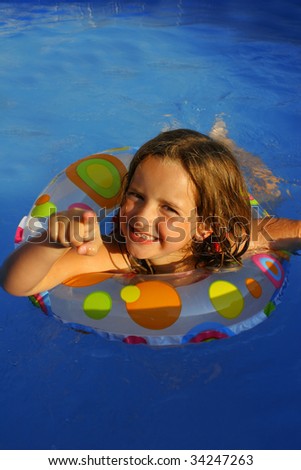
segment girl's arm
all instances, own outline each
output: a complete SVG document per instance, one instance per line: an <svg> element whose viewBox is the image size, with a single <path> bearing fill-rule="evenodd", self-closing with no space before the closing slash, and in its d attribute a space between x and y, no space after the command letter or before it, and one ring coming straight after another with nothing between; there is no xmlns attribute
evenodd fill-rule
<svg viewBox="0 0 301 470"><path fill-rule="evenodd" d="M38 292L44 290L43 284L50 285L55 281L52 279L51 268L72 248L57 247L53 246L48 243L41 244L33 240L22 245L10 255L1 268L1 286L10 294L18 296L27 296Z"/></svg>
<svg viewBox="0 0 301 470"><path fill-rule="evenodd" d="M53 287L75 274L79 273L84 269L83 265L94 265L87 259L92 255L97 254L102 242L95 213L74 210L76 211L67 211L50 217L48 231L44 233L44 239L41 243L41 237L29 240L12 253L1 268L0 275L0 281L3 288L11 294L19 296L27 296Z"/></svg>
<svg viewBox="0 0 301 470"><path fill-rule="evenodd" d="M253 219L251 235L250 248L281 250L285 250L293 252L301 249L301 221L289 219L272 217L266 217L263 219Z"/></svg>

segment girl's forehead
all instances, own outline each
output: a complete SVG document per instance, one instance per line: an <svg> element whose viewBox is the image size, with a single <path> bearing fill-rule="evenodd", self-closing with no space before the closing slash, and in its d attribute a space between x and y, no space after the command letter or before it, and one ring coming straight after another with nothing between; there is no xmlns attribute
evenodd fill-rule
<svg viewBox="0 0 301 470"><path fill-rule="evenodd" d="M191 198L195 201L197 198L197 191L194 183L191 177L184 167L183 167L181 162L167 157L164 158L151 155L145 158L137 167L132 178L131 183L137 184L141 184L146 182L151 184L158 185L165 188L168 193L172 193L180 195L184 194Z"/></svg>
<svg viewBox="0 0 301 470"><path fill-rule="evenodd" d="M144 158L138 165L133 175L133 179L138 176L140 177L142 176L146 178L151 178L154 173L158 179L162 182L167 179L173 178L176 173L183 182L187 182L187 184L191 181L190 177L179 161L173 160L167 157L160 157L155 155L151 155Z"/></svg>
<svg viewBox="0 0 301 470"><path fill-rule="evenodd" d="M167 172L172 172L177 171L185 175L189 180L190 178L188 174L180 161L168 157L168 156L164 157L155 155L149 155L144 158L137 166L136 171L139 169L148 169L149 166L154 168L159 167Z"/></svg>

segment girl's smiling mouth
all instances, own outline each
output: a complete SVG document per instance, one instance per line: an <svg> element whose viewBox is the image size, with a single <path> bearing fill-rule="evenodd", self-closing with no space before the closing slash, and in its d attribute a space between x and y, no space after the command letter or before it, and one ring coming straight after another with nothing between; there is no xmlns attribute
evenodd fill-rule
<svg viewBox="0 0 301 470"><path fill-rule="evenodd" d="M128 228L129 226L128 234L131 240L136 243L146 244L150 244L159 241L159 238L152 235L146 232L141 231L133 226L129 225Z"/></svg>

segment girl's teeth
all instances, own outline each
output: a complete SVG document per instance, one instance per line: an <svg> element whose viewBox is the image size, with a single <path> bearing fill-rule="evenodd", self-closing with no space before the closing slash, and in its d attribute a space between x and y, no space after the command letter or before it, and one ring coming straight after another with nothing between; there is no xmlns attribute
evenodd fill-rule
<svg viewBox="0 0 301 470"><path fill-rule="evenodd" d="M146 235L147 234L139 234L137 235L143 239L148 240L154 239L154 237Z"/></svg>

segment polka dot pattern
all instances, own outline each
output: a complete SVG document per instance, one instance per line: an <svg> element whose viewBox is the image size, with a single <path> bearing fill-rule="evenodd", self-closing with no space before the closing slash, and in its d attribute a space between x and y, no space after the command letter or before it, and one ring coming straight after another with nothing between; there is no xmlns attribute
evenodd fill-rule
<svg viewBox="0 0 301 470"><path fill-rule="evenodd" d="M68 210L76 209L80 209L89 211L93 211L93 208L90 206L84 203L78 202L74 203L72 203L72 204L68 206Z"/></svg>
<svg viewBox="0 0 301 470"><path fill-rule="evenodd" d="M97 291L88 295L85 299L83 305L83 309L86 315L90 318L96 320L100 320L106 317L110 313L112 306L112 299L110 295L106 292L101 291Z"/></svg>
<svg viewBox="0 0 301 470"><path fill-rule="evenodd" d="M159 345L207 342L232 336L257 324L274 311L278 296L284 283L286 267L289 261L289 253L260 253L244 260L244 266L238 271L224 271L217 273L198 274L191 283L180 277L142 276L92 272L72 277L49 293L51 304L56 317L63 321L90 331L95 330L106 337L120 340L128 344L146 344ZM107 154L97 154L77 161L55 178L38 198L31 212L30 217L47 217L53 213L67 209L100 210L100 226L103 234L103 221L111 223L118 206L121 182L127 168L117 157ZM26 237L30 228L24 224L18 226L16 237L16 243ZM250 197L250 203L255 213L264 214L257 201ZM49 307L39 294L33 300L36 305Z"/></svg>
<svg viewBox="0 0 301 470"><path fill-rule="evenodd" d="M182 341L183 344L188 343L193 343L206 342L211 340L218 339L227 338L233 336L234 334L230 329L220 323L214 322L204 322L195 326L184 335Z"/></svg>
<svg viewBox="0 0 301 470"><path fill-rule="evenodd" d="M118 287L120 299L115 306L120 313L123 304L129 317L140 329L141 334L128 334L123 336L123 341L128 344L145 344L149 341L150 333L145 336L145 329L163 334L165 330L173 327L180 320L184 300L180 295L178 289L167 282L156 280L150 280ZM206 282L208 286L208 297L215 312L222 318L221 323L213 322L205 322L196 325L187 332L183 331L182 343L194 343L207 342L218 339L227 338L234 334L231 328L232 323L244 313L247 292L254 302L264 297L265 283L255 277L247 276L248 272L242 270L239 277L236 277L237 283L222 279L215 279L214 276L202 278L200 282L195 283L197 290L202 288L201 282ZM114 314L112 295L106 291L106 283L103 290L97 290L87 295L84 300L83 307L86 316L93 320L103 320ZM259 272L269 273L274 283L280 278L282 266L279 260L267 254L255 257L256 264L253 258L249 261L257 266L260 261ZM71 287L83 287L95 284L104 283L109 279L114 278L114 274L104 273L93 273L78 276L65 283ZM262 309L267 317L275 308L274 300L269 300ZM118 289L117 282L114 287ZM229 271L228 278L232 275ZM204 296L205 292L199 291ZM228 321L230 328L226 326Z"/></svg>
<svg viewBox="0 0 301 470"><path fill-rule="evenodd" d="M146 329L157 330L162 330L174 324L179 318L181 311L181 300L179 295L175 288L165 282L155 281L149 281L147 282L138 283L135 287L140 290L140 295L134 302L131 297L130 302L126 300L126 308L129 315L135 323Z"/></svg>
<svg viewBox="0 0 301 470"><path fill-rule="evenodd" d="M123 339L123 342L129 344L147 344L147 342L145 338L137 336L131 335L132 336L128 336Z"/></svg>
<svg viewBox="0 0 301 470"><path fill-rule="evenodd" d="M50 217L52 214L57 212L57 206L49 200L51 199L50 195L46 194L42 194L36 201L34 206L31 212L31 217L40 218L46 217Z"/></svg>
<svg viewBox="0 0 301 470"><path fill-rule="evenodd" d="M98 158L91 161L89 160L83 162L78 165L77 169L77 173L83 181L97 193L107 199L112 198L117 195L120 189L121 184L121 180L120 175L116 167L110 162L100 158Z"/></svg>
<svg viewBox="0 0 301 470"><path fill-rule="evenodd" d="M244 299L242 294L238 288L232 283L228 281L221 280L217 280L210 285L209 290L209 297L212 304L217 312L222 316L228 319L232 319L238 317L242 312L244 305Z"/></svg>
<svg viewBox="0 0 301 470"><path fill-rule="evenodd" d="M123 300L128 303L132 303L137 301L140 297L141 295L141 291L138 286L134 285L130 285L132 286L127 286L122 289L120 295L122 299Z"/></svg>
<svg viewBox="0 0 301 470"><path fill-rule="evenodd" d="M112 155L100 154L96 155L93 155L78 161L71 165L66 170L66 174L69 179L100 206L111 208L115 206L118 200L122 179L126 172L126 168L121 161Z"/></svg>
<svg viewBox="0 0 301 470"><path fill-rule="evenodd" d="M255 279L251 278L247 278L245 281L246 286L251 296L257 299L261 297L262 293L262 288L259 282Z"/></svg>
<svg viewBox="0 0 301 470"><path fill-rule="evenodd" d="M265 254L258 254L254 255L252 259L254 263L265 275L272 283L278 290L283 283L285 275L283 268L280 262L273 255Z"/></svg>

